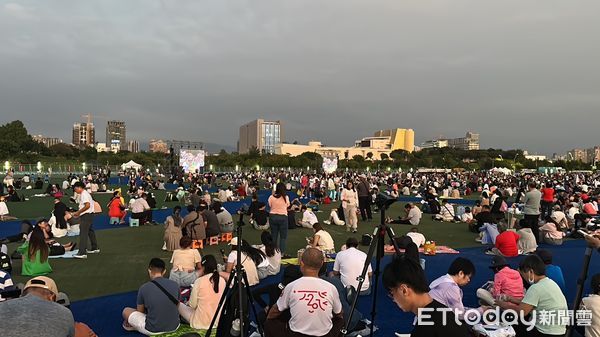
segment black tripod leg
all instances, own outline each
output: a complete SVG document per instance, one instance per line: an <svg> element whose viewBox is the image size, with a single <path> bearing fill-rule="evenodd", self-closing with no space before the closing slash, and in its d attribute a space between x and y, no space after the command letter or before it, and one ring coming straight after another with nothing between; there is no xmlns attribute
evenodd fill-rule
<svg viewBox="0 0 600 337"><path fill-rule="evenodd" d="M358 301L358 295L366 277L367 277L368 268L370 264L373 257L374 252L377 245L380 228L378 226L373 233L373 239L371 242L367 255L363 269L358 279L359 283L357 287L357 292L352 301L351 308L347 321L342 331L341 331L344 337L348 333L349 325L353 317Z"/></svg>
<svg viewBox="0 0 600 337"><path fill-rule="evenodd" d="M254 301L250 288L246 272L244 270L242 274L245 286L248 302L255 317L258 329L259 334L264 337L264 332L262 324L258 318L258 315L256 310Z"/></svg>
<svg viewBox="0 0 600 337"><path fill-rule="evenodd" d="M582 299L584 288L584 284L588 274L590 261L591 261L592 252L592 248L586 247L583 264L582 271L579 278L577 282L577 290L573 306L573 311L579 310ZM573 325L569 325L567 328L566 337L572 336L574 330L575 330Z"/></svg>

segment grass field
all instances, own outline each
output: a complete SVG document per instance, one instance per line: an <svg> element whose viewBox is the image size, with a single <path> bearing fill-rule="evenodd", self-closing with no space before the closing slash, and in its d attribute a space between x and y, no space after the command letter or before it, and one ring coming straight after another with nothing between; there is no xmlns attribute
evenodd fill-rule
<svg viewBox="0 0 600 337"><path fill-rule="evenodd" d="M168 262L171 254L162 251L163 225L134 228L120 228L97 231L97 237L101 250L101 254L89 255L87 260L63 259L54 259L50 262L54 270L50 276L55 279L61 291L68 293L72 300L77 300L135 290L143 283L147 281L146 263L153 257L159 257ZM439 244L457 248L472 247L477 245L474 234L468 232L466 224L443 223L433 221L430 216L424 214L419 229L427 238L434 240ZM39 198L30 196L41 191L24 190L23 194L29 197L29 201L21 203L9 203L10 212L20 218L26 219L48 217L52 209L52 198L48 197ZM312 230L300 228L289 231L287 253L291 254L306 245L305 237L312 235ZM333 236L337 250L351 234L346 232L345 227L325 225L326 230ZM379 221L379 214L375 212L373 222L359 222L359 231L355 236L359 239L362 234L371 233ZM252 244L259 244L260 232L246 225L243 237ZM28 278L20 276L20 261L16 260L13 266L13 276L16 282L25 282ZM205 247L202 253L218 255L220 249L229 250L226 244ZM403 208L401 203L396 203L390 207L387 215L394 217L401 215ZM316 213L320 221L327 220L331 207L337 207L337 202ZM163 203L165 191L156 191L158 206L173 207L176 203ZM392 225L396 234L403 234L409 230L411 226L401 225ZM110 195L100 195L96 198L104 208L109 199ZM65 243L70 240L78 242L78 238L63 238L58 241ZM12 252L18 244L10 244L8 252ZM365 251L368 247L362 247Z"/></svg>

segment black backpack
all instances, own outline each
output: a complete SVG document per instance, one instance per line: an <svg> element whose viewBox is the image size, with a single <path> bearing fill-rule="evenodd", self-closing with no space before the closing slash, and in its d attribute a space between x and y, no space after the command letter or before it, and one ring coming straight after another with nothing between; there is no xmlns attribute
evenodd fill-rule
<svg viewBox="0 0 600 337"><path fill-rule="evenodd" d="M363 234L361 238L361 245L365 246L369 246L371 243L373 238L372 235L368 234Z"/></svg>
<svg viewBox="0 0 600 337"><path fill-rule="evenodd" d="M0 252L0 270L1 270L10 274L12 271L12 265L11 261L10 256L2 252Z"/></svg>

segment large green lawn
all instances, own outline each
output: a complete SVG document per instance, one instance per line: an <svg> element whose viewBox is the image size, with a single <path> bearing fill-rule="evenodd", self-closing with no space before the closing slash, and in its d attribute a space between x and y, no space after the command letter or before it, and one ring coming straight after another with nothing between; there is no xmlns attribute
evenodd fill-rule
<svg viewBox="0 0 600 337"><path fill-rule="evenodd" d="M96 255L89 255L87 260L63 259L54 259L50 261L54 271L50 276L55 279L61 290L69 294L72 300L76 300L135 290L147 279L146 266L151 257L159 257L168 262L171 254L162 251L163 226L146 226L137 228L121 228L97 231L97 235L101 253ZM468 232L466 224L441 223L432 221L430 216L425 215L418 229L429 239L433 239L439 244L459 248L475 246L474 234ZM33 218L50 215L53 200L49 197L41 198L30 197L29 202L9 204L11 212L21 218ZM299 228L289 231L287 252L291 254L306 245L305 237L312 235L312 230ZM326 229L330 232L338 249L350 234L346 232L345 227L326 225ZM373 227L379 223L379 214L375 213L373 222L359 222L359 233L353 234L358 238L365 233L372 233ZM244 238L252 244L259 244L260 233L247 225L244 229ZM229 250L225 243L217 246L206 246L202 254L213 254L218 255L221 248ZM17 282L25 282L28 278L20 276L20 263L17 259L14 264L13 276ZM401 203L396 203L389 208L388 215L392 217L400 215L403 208ZM403 234L409 230L411 226L401 225L392 225L396 234ZM316 214L321 221L327 219L331 205ZM157 191L158 207L163 207L164 191ZM109 199L109 195L102 195L97 198L103 207ZM72 240L78 242L78 238L61 238L61 242ZM9 249L10 253L16 248L17 244L10 244ZM37 191L23 191L29 195ZM164 206L171 207L173 202Z"/></svg>

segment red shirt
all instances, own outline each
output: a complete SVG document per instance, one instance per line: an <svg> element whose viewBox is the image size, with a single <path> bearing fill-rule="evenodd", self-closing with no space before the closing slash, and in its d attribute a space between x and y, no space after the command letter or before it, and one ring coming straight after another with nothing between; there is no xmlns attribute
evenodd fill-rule
<svg viewBox="0 0 600 337"><path fill-rule="evenodd" d="M554 196L555 190L552 188L542 188L541 190L542 196L542 200L548 202L553 202L554 200Z"/></svg>
<svg viewBox="0 0 600 337"><path fill-rule="evenodd" d="M518 256L518 249L517 242L520 236L516 233L511 231L506 231L496 236L495 246L503 255L509 257L513 257Z"/></svg>

